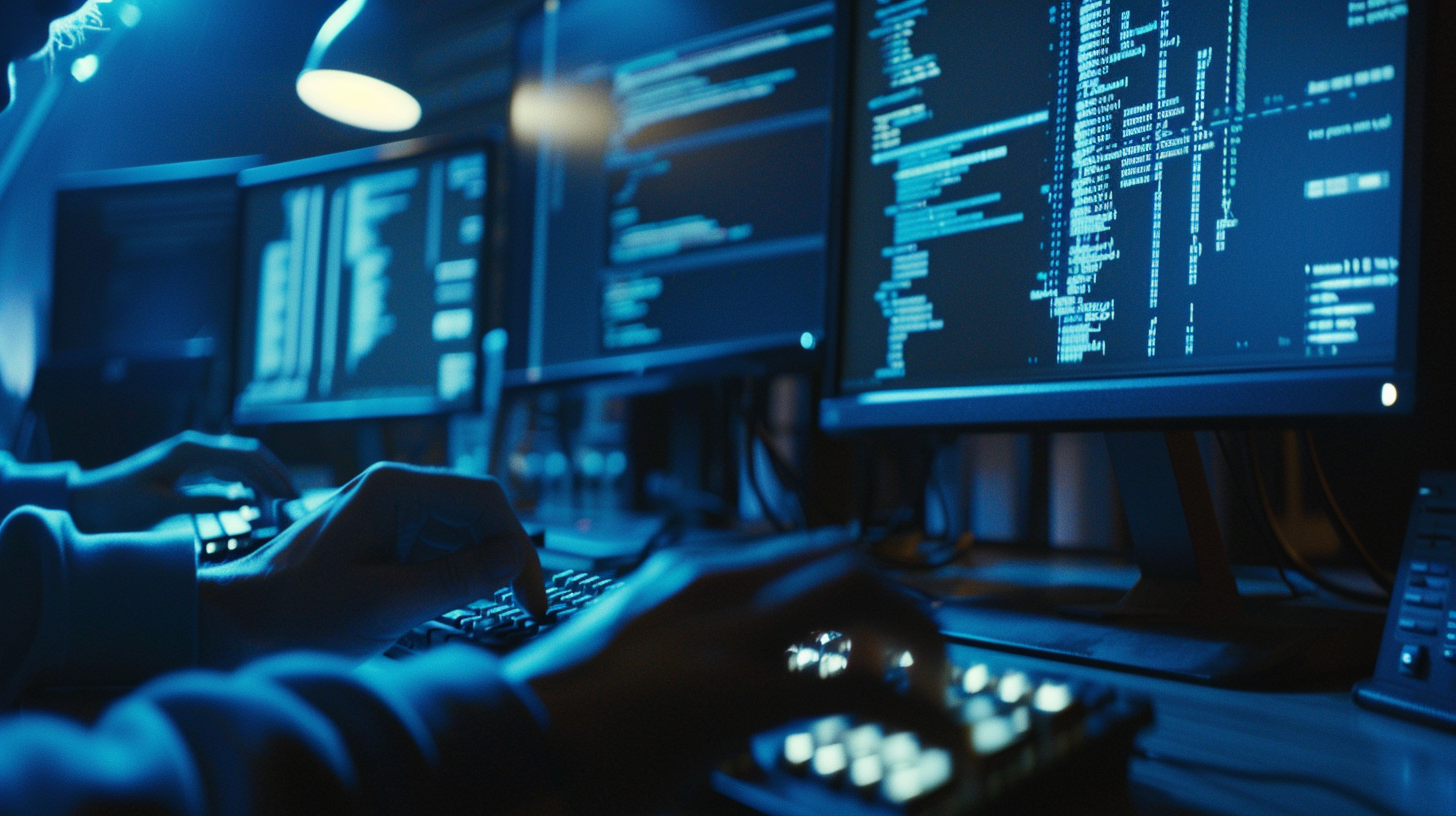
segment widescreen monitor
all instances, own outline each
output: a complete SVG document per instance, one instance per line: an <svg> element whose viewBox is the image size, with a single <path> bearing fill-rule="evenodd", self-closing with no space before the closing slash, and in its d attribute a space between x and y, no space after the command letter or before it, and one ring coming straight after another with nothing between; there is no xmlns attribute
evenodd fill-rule
<svg viewBox="0 0 1456 816"><path fill-rule="evenodd" d="M827 428L1129 421L1410 412L1415 394L1422 70L1421 3L1092 0L1050 3L857 0L854 30L846 244L834 396L821 407Z"/></svg>
<svg viewBox="0 0 1456 816"><path fill-rule="evenodd" d="M831 190L838 17L835 3L806 0L649 0L628 4L610 0L548 0L519 30L517 82L512 103L513 148L509 382L516 384L618 374L780 348L815 347L823 337L826 270L831 246Z"/></svg>
<svg viewBox="0 0 1456 816"><path fill-rule="evenodd" d="M485 141L441 143L419 140L261 168L243 173L242 275L237 390L233 421L244 424L426 415L471 409L477 404L483 260L486 248L490 153Z"/></svg>

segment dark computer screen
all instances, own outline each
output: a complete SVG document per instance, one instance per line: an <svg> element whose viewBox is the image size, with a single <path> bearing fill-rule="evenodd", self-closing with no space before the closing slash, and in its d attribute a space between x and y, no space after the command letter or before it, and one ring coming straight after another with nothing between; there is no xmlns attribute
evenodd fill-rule
<svg viewBox="0 0 1456 816"><path fill-rule="evenodd" d="M824 408L827 423L988 422L1371 412L1405 408L1413 389L1415 176L1408 94L1420 78L1408 76L1409 6L1403 1L1251 3L1247 0L1094 0L1053 3L859 0L854 39L848 222L837 399Z"/></svg>
<svg viewBox="0 0 1456 816"><path fill-rule="evenodd" d="M423 148L408 143L253 170L243 175L243 251L236 422L249 423L418 415L467 409L475 404L480 330L478 311L486 221L488 152L477 144L413 155Z"/></svg>
<svg viewBox="0 0 1456 816"><path fill-rule="evenodd" d="M30 396L29 409L39 422L29 455L76 461L89 468L109 463L188 428L217 431L224 425L230 393L237 273L238 171L258 165L258 159L249 157L84 173L63 178L57 190L49 349Z"/></svg>
<svg viewBox="0 0 1456 816"><path fill-rule="evenodd" d="M174 359L225 355L231 334L237 258L236 235L238 200L236 173L258 162L243 159L102 172L69 178L57 193L50 352L52 362L116 359Z"/></svg>
<svg viewBox="0 0 1456 816"><path fill-rule="evenodd" d="M614 0L550 0L519 31L518 78L511 111L514 149L510 361L515 383L598 375L779 347L817 344L823 331L837 20L835 3L798 0L649 0L625 5Z"/></svg>

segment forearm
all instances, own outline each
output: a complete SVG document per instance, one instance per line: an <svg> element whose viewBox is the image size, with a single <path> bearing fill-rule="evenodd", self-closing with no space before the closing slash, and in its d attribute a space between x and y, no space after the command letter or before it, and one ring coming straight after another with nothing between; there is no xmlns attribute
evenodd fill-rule
<svg viewBox="0 0 1456 816"><path fill-rule="evenodd" d="M542 725L529 694L502 681L492 657L462 647L367 673L353 672L345 661L300 654L272 659L231 675L195 672L164 678L120 702L89 730L52 718L13 718L0 725L0 813L66 813L87 805L106 810L149 807L163 813L309 813L504 812L547 791Z"/></svg>
<svg viewBox="0 0 1456 816"><path fill-rule="evenodd" d="M195 661L197 604L195 551L191 538L148 534L82 536L64 513L27 508L12 514L0 526L0 675L0 703L8 702L24 691L46 686L132 686L168 670L188 667Z"/></svg>
<svg viewBox="0 0 1456 816"><path fill-rule="evenodd" d="M19 464L8 454L0 452L0 520L21 506L31 505L54 510L69 510L69 486L80 471L74 463Z"/></svg>

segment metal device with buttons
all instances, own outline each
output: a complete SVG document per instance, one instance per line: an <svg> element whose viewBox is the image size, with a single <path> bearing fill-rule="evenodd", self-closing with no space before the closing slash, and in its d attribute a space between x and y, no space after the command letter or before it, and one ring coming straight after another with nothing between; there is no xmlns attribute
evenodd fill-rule
<svg viewBox="0 0 1456 816"><path fill-rule="evenodd" d="M1456 731L1456 607L1450 590L1456 566L1456 472L1424 473L1412 511L1375 676L1356 685L1354 698L1361 706Z"/></svg>
<svg viewBox="0 0 1456 816"><path fill-rule="evenodd" d="M713 789L750 809L771 816L829 813L851 816L931 815L997 812L1024 807L1034 812L1077 813L1086 801L1060 801L1057 797L1116 796L1112 786L1126 786L1127 766L1137 733L1154 719L1149 701L1106 686L976 664L956 669L946 688L947 712L955 726L939 739L869 717L842 715L799 721L754 737L749 756L714 773ZM790 652L790 670L804 671L806 646ZM814 648L819 656L841 654L839 649Z"/></svg>
<svg viewBox="0 0 1456 816"><path fill-rule="evenodd" d="M219 563L239 558L263 546L305 512L303 502L268 499L230 511L192 515L199 564Z"/></svg>

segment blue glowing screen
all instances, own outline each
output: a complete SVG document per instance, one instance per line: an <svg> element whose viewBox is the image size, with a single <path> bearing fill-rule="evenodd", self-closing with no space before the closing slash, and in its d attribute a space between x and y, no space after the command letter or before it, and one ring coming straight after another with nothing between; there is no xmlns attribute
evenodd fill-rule
<svg viewBox="0 0 1456 816"><path fill-rule="evenodd" d="M245 174L239 386L234 418L241 423L429 414L472 407L477 389L481 258L486 239L487 155L481 148L462 149L251 184ZM277 174L273 168L259 168L261 174Z"/></svg>
<svg viewBox="0 0 1456 816"><path fill-rule="evenodd" d="M1415 270L1403 262L1403 171L1405 166L1408 10L1406 3L1251 2L1247 0L1093 0L1044 3L858 0L853 75L848 224L839 389L870 404L896 393L938 399L947 388L1022 387L1060 382L1394 365ZM1084 409L1070 402L1058 409L1074 420Z"/></svg>
<svg viewBox="0 0 1456 816"><path fill-rule="evenodd" d="M547 4L520 30L517 83L512 108L514 150L510 360L516 379L529 381L627 371L672 360L698 359L772 347L800 347L802 336L822 337L829 216L830 150L837 16L833 2L754 0L746 2L566 0Z"/></svg>

